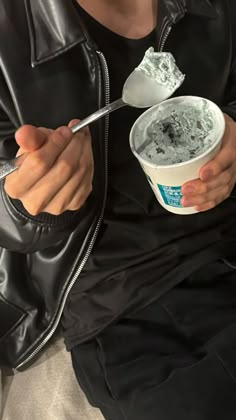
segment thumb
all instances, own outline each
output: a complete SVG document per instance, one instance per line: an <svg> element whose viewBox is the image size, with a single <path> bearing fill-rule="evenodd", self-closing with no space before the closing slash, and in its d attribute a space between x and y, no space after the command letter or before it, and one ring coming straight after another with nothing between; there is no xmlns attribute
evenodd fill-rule
<svg viewBox="0 0 236 420"><path fill-rule="evenodd" d="M31 152L39 148L46 142L47 138L47 130L43 130L30 125L24 125L18 129L15 135L15 139L21 150L21 153L27 152Z"/></svg>

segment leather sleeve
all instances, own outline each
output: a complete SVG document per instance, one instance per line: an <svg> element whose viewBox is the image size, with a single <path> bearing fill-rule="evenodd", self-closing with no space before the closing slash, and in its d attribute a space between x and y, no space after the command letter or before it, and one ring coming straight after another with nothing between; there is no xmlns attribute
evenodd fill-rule
<svg viewBox="0 0 236 420"><path fill-rule="evenodd" d="M225 104L222 108L224 113L225 113L232 117L236 122L236 0L229 0L229 6L228 10L229 14L229 23L231 27L231 70L225 97Z"/></svg>
<svg viewBox="0 0 236 420"><path fill-rule="evenodd" d="M22 204L19 200L11 200L4 191L4 181L0 181L0 246L13 251L30 253L42 249L46 248L69 235L74 229L81 219L83 211L73 212L66 212L59 216L53 216L44 212L38 216L34 217L27 213ZM9 118L0 105L0 159L6 159L14 157L17 150L17 146L14 138L14 134L17 127ZM1 82L0 89L1 91ZM1 105L1 97L0 102Z"/></svg>

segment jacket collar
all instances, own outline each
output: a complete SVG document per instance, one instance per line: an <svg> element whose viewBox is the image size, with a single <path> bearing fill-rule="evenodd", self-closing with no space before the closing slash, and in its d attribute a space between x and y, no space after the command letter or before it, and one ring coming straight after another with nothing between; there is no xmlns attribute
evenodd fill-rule
<svg viewBox="0 0 236 420"><path fill-rule="evenodd" d="M62 54L81 42L85 41L86 37L82 29L79 13L75 13L75 7L72 0L24 0L26 10L29 29L31 49L31 65L34 67L42 63L50 60Z"/></svg>
<svg viewBox="0 0 236 420"><path fill-rule="evenodd" d="M188 14L205 18L212 19L216 18L217 14L215 9L212 4L212 0L161 0L169 14L170 20L174 23L181 19L185 14Z"/></svg>
<svg viewBox="0 0 236 420"><path fill-rule="evenodd" d="M64 53L74 46L86 40L86 35L83 30L79 15L79 13L75 13L75 7L72 0L24 0L26 9L30 36L31 50L31 64L34 67L41 63L48 61ZM208 18L214 18L216 13L210 0L158 0L165 3L165 8L169 14L169 18L172 22L176 22L187 13Z"/></svg>

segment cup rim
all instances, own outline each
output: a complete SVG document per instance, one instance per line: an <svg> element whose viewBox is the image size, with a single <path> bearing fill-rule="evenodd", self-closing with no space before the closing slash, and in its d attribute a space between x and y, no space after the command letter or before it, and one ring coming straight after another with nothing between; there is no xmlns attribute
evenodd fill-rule
<svg viewBox="0 0 236 420"><path fill-rule="evenodd" d="M184 165L188 165L196 162L212 152L221 141L224 135L226 122L225 121L224 115L219 106L212 101L206 98L197 96L189 95L185 95L183 96L179 96L172 98L166 100L151 107L139 116L134 123L132 127L130 132L129 141L130 147L132 152L139 161L145 165L147 165L152 168L157 169L163 169L161 170L183 167ZM190 99L204 100L208 102L211 107L215 108L222 123L222 130L220 134L218 139L212 144L210 148L200 155L196 156L196 157L183 162L165 165L161 165L155 164L148 160L140 156L135 149L133 140L134 138L134 132L138 124L143 117L149 113L151 114L156 109L160 106L167 103L172 103L182 100L187 99L192 100Z"/></svg>

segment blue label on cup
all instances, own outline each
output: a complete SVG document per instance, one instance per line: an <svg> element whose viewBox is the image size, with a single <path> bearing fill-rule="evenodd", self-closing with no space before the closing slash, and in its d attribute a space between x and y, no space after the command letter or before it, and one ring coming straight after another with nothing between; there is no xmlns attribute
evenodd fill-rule
<svg viewBox="0 0 236 420"><path fill-rule="evenodd" d="M181 186L176 186L174 187L170 186L166 186L158 184L157 183L157 187L158 187L164 202L166 204L173 207L182 207L181 202L182 195L181 192Z"/></svg>

